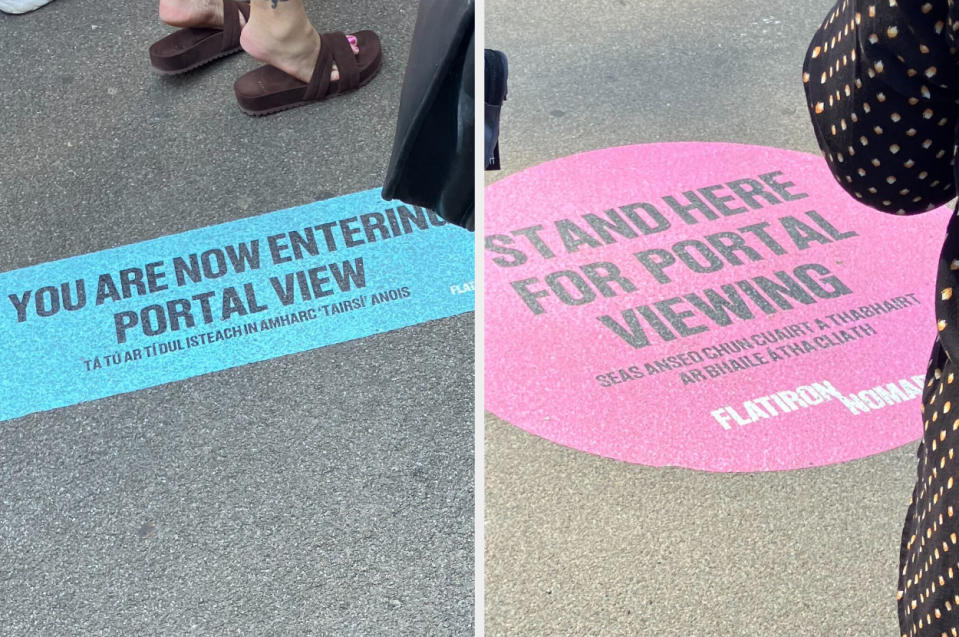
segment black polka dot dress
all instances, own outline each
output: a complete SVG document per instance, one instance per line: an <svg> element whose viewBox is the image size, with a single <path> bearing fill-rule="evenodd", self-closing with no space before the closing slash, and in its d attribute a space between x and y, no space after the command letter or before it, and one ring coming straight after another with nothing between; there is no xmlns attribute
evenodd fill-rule
<svg viewBox="0 0 959 637"><path fill-rule="evenodd" d="M831 11L809 47L803 75L807 101L819 144L836 179L854 198L878 210L901 215L921 213L946 203L956 195L956 126L959 107L959 12L953 0L841 0ZM959 364L959 307L959 221L952 217L939 261L935 306L939 332L934 345L922 400L923 438L918 451L918 476L903 528L897 597L901 635L911 637L959 637Z"/></svg>

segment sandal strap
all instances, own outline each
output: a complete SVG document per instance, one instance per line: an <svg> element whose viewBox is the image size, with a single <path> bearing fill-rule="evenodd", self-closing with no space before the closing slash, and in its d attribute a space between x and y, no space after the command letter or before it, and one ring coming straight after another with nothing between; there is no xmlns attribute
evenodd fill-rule
<svg viewBox="0 0 959 637"><path fill-rule="evenodd" d="M249 18L249 3L238 3L233 0L222 0L223 6L223 18L224 22L223 26L222 47L222 51L232 50L239 46L241 30L239 15L240 12L248 22Z"/></svg>
<svg viewBox="0 0 959 637"><path fill-rule="evenodd" d="M325 96L329 88L331 74L333 62L333 55L331 47L327 46L321 34L321 45L317 60L314 66L313 72L304 95L304 100L312 100L319 99Z"/></svg>
<svg viewBox="0 0 959 637"><path fill-rule="evenodd" d="M328 46L338 69L339 79L337 88L340 93L357 89L360 85L360 69L354 52L344 32L337 31L323 34L321 38L324 46Z"/></svg>

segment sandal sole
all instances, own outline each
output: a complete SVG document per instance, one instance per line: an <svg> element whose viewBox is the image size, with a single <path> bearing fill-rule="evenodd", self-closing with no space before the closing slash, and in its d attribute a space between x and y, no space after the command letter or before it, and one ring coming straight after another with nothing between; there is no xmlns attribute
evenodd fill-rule
<svg viewBox="0 0 959 637"><path fill-rule="evenodd" d="M165 70L151 64L156 73L163 76L172 76L184 74L202 67L215 61L242 51L242 47L236 47L236 48L224 51L214 56L197 62L190 66L181 69L171 70Z"/></svg>

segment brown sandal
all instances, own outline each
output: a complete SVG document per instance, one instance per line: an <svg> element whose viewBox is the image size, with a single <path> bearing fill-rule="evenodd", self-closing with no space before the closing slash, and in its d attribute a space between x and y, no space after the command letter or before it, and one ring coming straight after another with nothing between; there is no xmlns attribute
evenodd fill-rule
<svg viewBox="0 0 959 637"><path fill-rule="evenodd" d="M345 93L363 86L375 76L381 65L382 56L379 37L373 31L360 31L352 35L357 39L358 54L354 54L346 35L342 32L322 33L320 51L309 83L304 83L292 76L272 66L263 66L240 77L235 83L234 87L237 100L242 110L248 115L259 116L275 113ZM330 76L334 62L340 75L338 81L331 81Z"/></svg>
<svg viewBox="0 0 959 637"><path fill-rule="evenodd" d="M236 2L232 0L222 0L223 4L224 25L222 29L189 27L181 29L154 43L150 48L151 65L162 74L170 75L184 73L223 57L240 51L240 13L249 22L250 7L249 2Z"/></svg>

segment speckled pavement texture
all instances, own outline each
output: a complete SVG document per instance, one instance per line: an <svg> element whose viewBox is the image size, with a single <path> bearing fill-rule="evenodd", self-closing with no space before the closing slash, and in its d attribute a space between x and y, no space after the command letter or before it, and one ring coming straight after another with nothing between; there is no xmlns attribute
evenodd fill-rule
<svg viewBox="0 0 959 637"><path fill-rule="evenodd" d="M902 523L915 477L915 444L842 465L783 473L718 474L630 465L581 453L532 436L488 413L486 420L486 634L490 636L619 635L767 637L771 635L896 636L896 575ZM819 152L806 111L800 75L806 46L831 5L831 1L691 3L603 1L525 2L521 11L505 0L487 1L486 46L506 51L510 64L510 94L503 110L501 144L504 172L489 174L489 182L548 160L588 150L629 144L675 141L724 141Z"/></svg>
<svg viewBox="0 0 959 637"><path fill-rule="evenodd" d="M464 315L141 391L0 423L0 636L81 635L470 635L473 631L473 315ZM260 119L246 117L236 105L231 83L258 63L241 53L180 78L160 77L150 70L147 47L168 32L156 19L156 3L56 1L34 13L0 17L0 55L5 63L0 95L0 272L121 245L380 186L387 165L404 67L415 19L416 3L326 1L307 4L311 17L320 30L375 28L384 43L385 63L379 76L353 96Z"/></svg>

